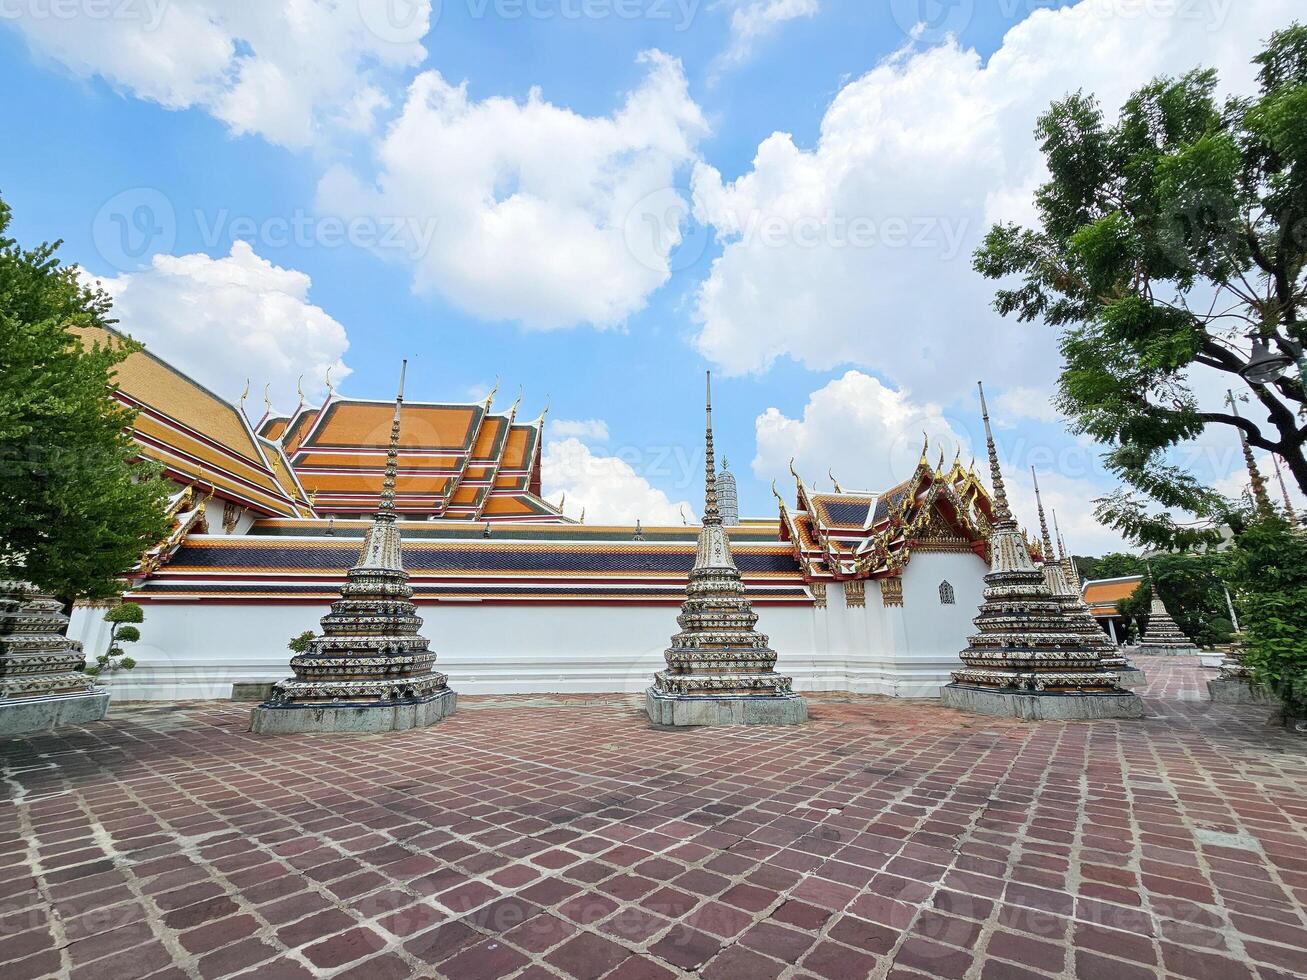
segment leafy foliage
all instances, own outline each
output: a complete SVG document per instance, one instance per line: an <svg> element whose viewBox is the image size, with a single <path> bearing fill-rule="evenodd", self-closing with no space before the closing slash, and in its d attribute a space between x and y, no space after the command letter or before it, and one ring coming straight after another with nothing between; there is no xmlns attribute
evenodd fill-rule
<svg viewBox="0 0 1307 980"><path fill-rule="evenodd" d="M136 666L136 661L125 654L122 643L139 641L142 633L136 626L144 621L144 613L142 607L135 603L125 602L111 608L104 616L105 621L113 624L108 650L96 658L95 664L85 667L85 672L92 675L99 675L103 673L112 673L120 669L129 670Z"/></svg>
<svg viewBox="0 0 1307 980"><path fill-rule="evenodd" d="M67 328L108 325L109 299L81 284L74 267L64 266L55 258L58 242L26 251L5 235L10 222L10 209L0 199L0 569L66 599L115 597L122 591L118 576L133 566L148 546L167 535L166 486L152 467L132 461L137 454L126 432L133 418L112 396L112 370L137 347L129 342L85 347Z"/></svg>
<svg viewBox="0 0 1307 980"><path fill-rule="evenodd" d="M1231 508L1219 495L1176 464L1169 451L1215 424L1242 429L1254 446L1281 454L1299 485L1307 489L1306 427L1298 426L1297 412L1307 401L1300 377L1253 387L1253 411L1238 419L1222 405L1202 405L1192 381L1200 373L1226 375L1222 383L1242 387L1239 371L1248 364L1246 333L1254 332L1281 353L1307 342L1305 264L1307 260L1307 27L1296 25L1275 34L1255 61L1260 66L1258 98L1218 103L1216 72L1196 70L1180 78L1158 78L1134 92L1110 126L1093 96L1080 92L1052 105L1035 130L1052 178L1036 192L1040 228L995 225L976 254L975 266L985 277L1006 282L995 294L998 312L1059 327L1065 364L1057 403L1077 433L1090 435L1106 445L1105 463L1127 488L1099 502L1099 518L1145 546L1189 548L1216 543ZM1156 505L1198 516L1196 526L1157 512Z"/></svg>
<svg viewBox="0 0 1307 980"><path fill-rule="evenodd" d="M1229 581L1236 594L1245 640L1245 663L1253 669L1256 681L1278 692L1288 714L1297 717L1307 716L1307 535L1277 516L1254 521L1240 534L1230 556Z"/></svg>
<svg viewBox="0 0 1307 980"><path fill-rule="evenodd" d="M306 630L292 638L287 645L289 650L297 654L306 652L309 648L311 642L314 638L315 634L313 630Z"/></svg>

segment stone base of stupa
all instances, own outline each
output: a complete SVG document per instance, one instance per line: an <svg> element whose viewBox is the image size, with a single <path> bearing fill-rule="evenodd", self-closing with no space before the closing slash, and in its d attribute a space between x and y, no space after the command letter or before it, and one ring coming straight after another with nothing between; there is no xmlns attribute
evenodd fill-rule
<svg viewBox="0 0 1307 980"><path fill-rule="evenodd" d="M651 722L656 725L674 727L758 725L797 725L808 721L807 701L797 694L740 696L732 697L667 695L654 688L646 690L646 711Z"/></svg>
<svg viewBox="0 0 1307 980"><path fill-rule="evenodd" d="M1213 703L1224 704L1250 704L1259 705L1276 703L1278 700L1269 689L1255 685L1250 677L1229 676L1211 679L1207 683L1210 698Z"/></svg>
<svg viewBox="0 0 1307 980"><path fill-rule="evenodd" d="M109 693L100 689L90 691L42 697L14 699L0 699L0 737L46 732L63 726L78 725L103 720L106 716L110 700Z"/></svg>
<svg viewBox="0 0 1307 980"><path fill-rule="evenodd" d="M975 713L1033 721L1058 720L1131 719L1143 717L1143 700L1133 692L1079 693L1012 691L965 686L953 682L941 689L941 701L944 706Z"/></svg>
<svg viewBox="0 0 1307 980"><path fill-rule="evenodd" d="M427 727L454 713L457 705L457 695L453 690L445 689L438 693L421 699L379 702L305 703L265 703L252 710L251 717L251 732L258 734L338 733L371 734Z"/></svg>
<svg viewBox="0 0 1307 980"><path fill-rule="evenodd" d="M1201 652L1198 647L1190 643L1159 643L1142 642L1130 650L1133 655L1156 656L1198 656Z"/></svg>

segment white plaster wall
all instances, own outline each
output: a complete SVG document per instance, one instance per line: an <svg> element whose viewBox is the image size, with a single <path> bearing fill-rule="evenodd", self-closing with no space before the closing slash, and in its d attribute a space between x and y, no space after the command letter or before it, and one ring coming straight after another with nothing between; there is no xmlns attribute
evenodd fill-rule
<svg viewBox="0 0 1307 980"><path fill-rule="evenodd" d="M984 563L970 555L918 553L904 576L905 607L882 607L878 586L868 582L865 608L847 608L841 586L828 587L828 607L757 606L760 627L779 654L778 671L793 676L799 690L850 691L908 697L935 697L958 660L980 599ZM599 606L486 606L438 603L421 605L424 630L452 687L464 693L637 692L649 685L676 626L677 607ZM234 605L160 602L146 604L141 641L130 648L138 667L102 679L117 699L176 700L230 697L233 682L278 680L289 675L288 639L307 629L316 629L326 605ZM108 641L101 608L75 610L69 634L84 642L89 657L102 652ZM956 587L957 605L940 606L937 586L945 577Z"/></svg>

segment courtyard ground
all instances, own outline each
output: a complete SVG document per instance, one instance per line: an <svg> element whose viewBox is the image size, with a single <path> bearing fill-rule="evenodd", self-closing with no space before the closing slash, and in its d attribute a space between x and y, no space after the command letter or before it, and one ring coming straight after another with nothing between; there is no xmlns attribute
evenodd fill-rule
<svg viewBox="0 0 1307 980"><path fill-rule="evenodd" d="M1307 974L1307 742L1267 725L1268 708L1218 707L1200 700L1205 672L1189 658L1142 662L1151 679L1143 722L1025 723L963 715L928 702L814 695L811 724L799 729L651 730L632 697L465 698L457 715L432 729L387 736L256 737L247 733L248 704L114 705L110 720L58 734L0 743L6 801L0 809L0 978L351 977L548 978L870 978L1275 980Z"/></svg>

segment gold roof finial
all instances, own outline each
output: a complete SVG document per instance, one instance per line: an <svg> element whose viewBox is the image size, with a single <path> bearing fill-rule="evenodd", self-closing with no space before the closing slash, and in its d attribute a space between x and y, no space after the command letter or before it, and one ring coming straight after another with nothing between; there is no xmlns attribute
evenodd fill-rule
<svg viewBox="0 0 1307 980"><path fill-rule="evenodd" d="M996 524L1014 523L1008 502L1005 486L994 440L982 382L978 382L978 387L981 405L993 486Z"/></svg>
<svg viewBox="0 0 1307 980"><path fill-rule="evenodd" d="M790 473L794 478L797 484L801 487L802 485L802 480L795 467L795 457L791 456L788 463Z"/></svg>
<svg viewBox="0 0 1307 980"><path fill-rule="evenodd" d="M263 400L267 415L272 415L274 410L270 395L270 383L264 385Z"/></svg>
<svg viewBox="0 0 1307 980"><path fill-rule="evenodd" d="M494 383L487 395L484 401L485 411L489 411L500 386L500 376L497 375Z"/></svg>
<svg viewBox="0 0 1307 980"><path fill-rule="evenodd" d="M297 412L306 403L306 399L302 384L304 375L302 373L297 380L297 392L299 400L299 405L297 408Z"/></svg>
<svg viewBox="0 0 1307 980"><path fill-rule="evenodd" d="M551 409L551 396L547 393L545 405L535 423L538 426L543 427L546 417Z"/></svg>
<svg viewBox="0 0 1307 980"><path fill-rule="evenodd" d="M244 406L250 391L250 379L247 377L244 388L238 400L238 405L243 414L244 411Z"/></svg>
<svg viewBox="0 0 1307 980"><path fill-rule="evenodd" d="M833 470L828 467L828 474L836 493L843 494L844 491L839 483L833 475Z"/></svg>
<svg viewBox="0 0 1307 980"><path fill-rule="evenodd" d="M586 509L587 508L583 507L580 513L579 521L580 525L585 523L586 513Z"/></svg>
<svg viewBox="0 0 1307 980"><path fill-rule="evenodd" d="M557 507L560 513L564 511L565 507L566 499L566 492L564 491L561 496L560 501Z"/></svg>
<svg viewBox="0 0 1307 980"><path fill-rule="evenodd" d="M685 507L683 503L679 508L679 512L683 522L683 526L689 526L689 521L685 511Z"/></svg>
<svg viewBox="0 0 1307 980"><path fill-rule="evenodd" d="M327 399L334 397L335 391L331 378L331 373L333 369L334 365L329 365L326 370L324 383L327 391Z"/></svg>
<svg viewBox="0 0 1307 980"><path fill-rule="evenodd" d="M929 437L927 433L923 431L923 444L920 455L919 466L924 467L928 467L929 465L928 459Z"/></svg>
<svg viewBox="0 0 1307 980"><path fill-rule="evenodd" d="M943 470L945 463L945 449L941 446L936 472L942 477L944 470Z"/></svg>
<svg viewBox="0 0 1307 980"><path fill-rule="evenodd" d="M520 384L518 394L510 409L510 418L514 420L524 396L524 388Z"/></svg>

